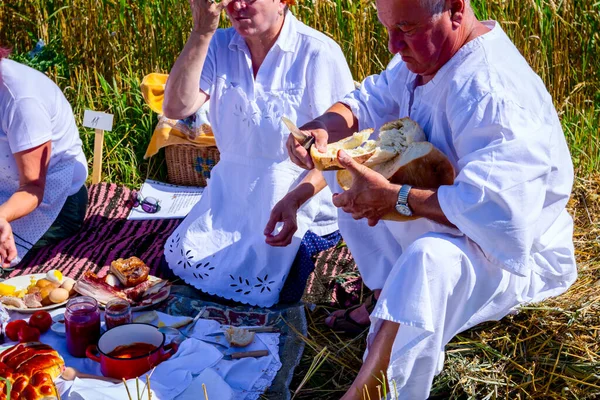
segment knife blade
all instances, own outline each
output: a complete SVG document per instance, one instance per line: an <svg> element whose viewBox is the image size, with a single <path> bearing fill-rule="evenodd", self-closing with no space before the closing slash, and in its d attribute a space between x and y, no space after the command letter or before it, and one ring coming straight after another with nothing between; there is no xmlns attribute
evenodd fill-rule
<svg viewBox="0 0 600 400"><path fill-rule="evenodd" d="M250 332L261 333L276 333L280 331L275 327L273 326L258 326L260 327L255 327L243 328ZM212 337L220 335L224 335L225 331L218 331L220 332L215 332L207 334L203 335Z"/></svg>
<svg viewBox="0 0 600 400"><path fill-rule="evenodd" d="M224 353L223 359L228 360L234 360L243 358L268 356L270 354L268 350L256 350L258 351L236 352L225 354Z"/></svg>
<svg viewBox="0 0 600 400"><path fill-rule="evenodd" d="M181 332L183 335L189 337L189 333L192 328L193 330L193 328L198 320L202 316L205 311L207 307L205 306L201 308L201 309L188 326L184 328Z"/></svg>
<svg viewBox="0 0 600 400"><path fill-rule="evenodd" d="M315 138L302 132L293 122L284 116L281 117L282 121L290 131L290 132L294 137L301 145L303 147L307 150L314 144Z"/></svg>

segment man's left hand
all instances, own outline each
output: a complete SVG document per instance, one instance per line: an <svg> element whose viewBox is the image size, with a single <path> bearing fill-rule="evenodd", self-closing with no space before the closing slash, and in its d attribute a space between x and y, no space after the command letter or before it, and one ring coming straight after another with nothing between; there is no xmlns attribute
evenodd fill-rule
<svg viewBox="0 0 600 400"><path fill-rule="evenodd" d="M333 204L347 213L351 214L354 219L358 219L367 218L369 226L375 226L382 217L386 214L394 211L399 189L397 185L391 184L385 177L363 165L357 163L341 149L338 153L338 159L341 165L351 173L352 177L352 187L347 191L341 194L334 194L333 199Z"/></svg>

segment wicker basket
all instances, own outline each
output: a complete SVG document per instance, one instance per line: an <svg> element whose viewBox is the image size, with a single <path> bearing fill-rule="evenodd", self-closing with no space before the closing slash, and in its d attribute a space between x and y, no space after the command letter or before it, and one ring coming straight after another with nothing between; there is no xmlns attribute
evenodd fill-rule
<svg viewBox="0 0 600 400"><path fill-rule="evenodd" d="M220 154L217 147L199 147L192 145L186 145L178 144L165 147L165 155L169 182L173 184L191 186L199 186L203 187L207 185L206 179L210 178L210 171L220 159Z"/></svg>

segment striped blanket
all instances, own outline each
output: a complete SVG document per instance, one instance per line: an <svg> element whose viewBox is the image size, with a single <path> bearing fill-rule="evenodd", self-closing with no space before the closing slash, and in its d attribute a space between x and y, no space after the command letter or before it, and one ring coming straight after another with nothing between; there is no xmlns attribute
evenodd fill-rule
<svg viewBox="0 0 600 400"><path fill-rule="evenodd" d="M79 233L54 245L46 247L33 254L30 252L9 277L27 274L47 272L52 269L60 270L64 275L77 279L84 271L90 270L100 275L107 273L110 263L115 259L136 256L143 260L151 269L151 274L156 275L165 242L181 221L180 219L132 221L126 219L132 206L128 202L132 191L127 187L106 183L89 186L89 205L83 227ZM344 244L317 254L315 272L309 276L303 300L310 303L324 303L345 307L358 302L362 285L351 254Z"/></svg>
<svg viewBox="0 0 600 400"><path fill-rule="evenodd" d="M89 205L83 227L78 234L55 245L46 247L33 254L29 254L9 276L46 272L52 269L60 270L63 274L76 279L85 271L89 270L102 275L107 272L111 262L116 259L136 256L143 260L151 269L151 274L155 274L162 256L164 243L181 221L176 219L132 221L126 219L131 207L128 203L132 191L126 187L107 183L102 183L89 186Z"/></svg>

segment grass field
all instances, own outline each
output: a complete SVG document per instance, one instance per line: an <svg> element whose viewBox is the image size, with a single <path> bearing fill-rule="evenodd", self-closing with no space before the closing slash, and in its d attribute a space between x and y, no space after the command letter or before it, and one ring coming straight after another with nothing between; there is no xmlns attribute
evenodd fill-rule
<svg viewBox="0 0 600 400"><path fill-rule="evenodd" d="M600 398L600 361L598 339L600 316L598 291L600 250L598 231L600 216L597 172L600 165L600 5L597 0L471 0L480 19L495 19L499 22L546 84L554 99L571 151L577 174L574 195L570 206L577 223L575 237L580 274L577 284L565 296L507 318L501 323L486 324L457 337L448 348L445 372L436 379L434 392L453 397L478 398ZM139 88L142 77L149 72L168 72L184 43L192 25L185 0L11 0L0 3L0 44L14 47L15 58L47 72L64 89L80 123L86 108L115 114L115 129L106 136L104 180L136 186L147 177L165 178L164 159L159 155L148 162L141 159L157 119L143 102ZM385 31L378 22L373 0L306 0L291 9L301 20L333 37L342 47L356 80L380 71L390 59ZM323 328L323 307L310 315L311 325L307 349L291 389L299 388L297 399L339 398L359 367L364 338L352 341L332 334ZM82 128L81 133L90 162L94 132ZM48 45L32 60L26 56L40 38Z"/></svg>

